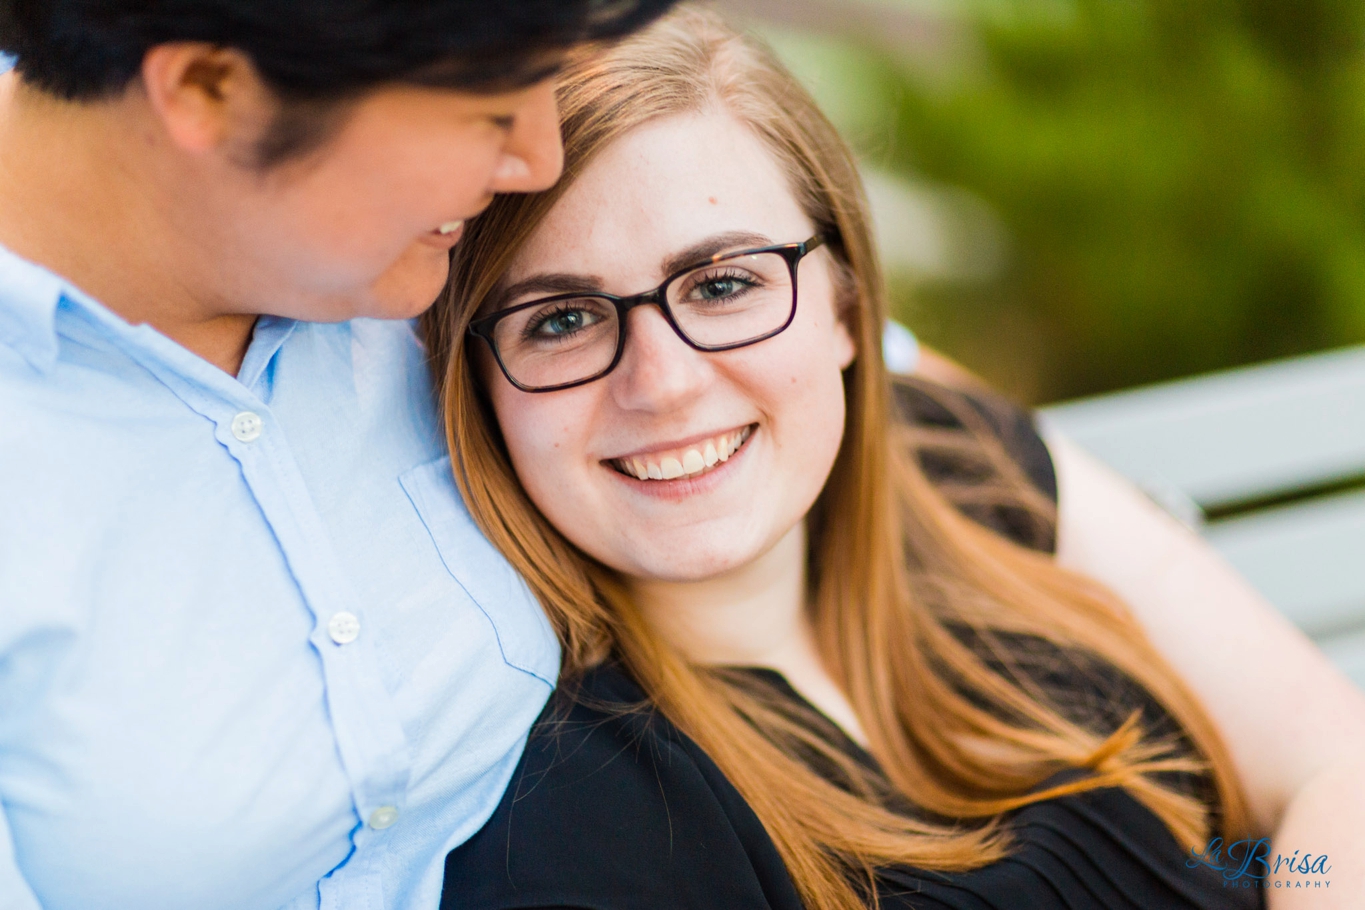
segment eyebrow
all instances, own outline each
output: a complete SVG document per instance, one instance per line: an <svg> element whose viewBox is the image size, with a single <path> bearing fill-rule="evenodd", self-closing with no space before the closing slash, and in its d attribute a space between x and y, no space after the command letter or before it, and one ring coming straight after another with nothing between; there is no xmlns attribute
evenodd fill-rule
<svg viewBox="0 0 1365 910"><path fill-rule="evenodd" d="M761 234L744 231L731 231L708 237L666 258L663 262L663 271L665 275L672 275L690 266L702 264L718 254L748 248L760 247L772 245L773 240Z"/></svg>
<svg viewBox="0 0 1365 910"><path fill-rule="evenodd" d="M586 293L601 292L604 280L597 276L566 273L544 273L531 276L495 292L488 312L496 312L507 307L510 301L532 294L551 295L565 293Z"/></svg>
<svg viewBox="0 0 1365 910"><path fill-rule="evenodd" d="M719 254L745 249L772 245L773 241L765 235L746 231L731 231L710 236L666 257L662 262L662 271L668 277L690 267L704 264ZM532 294L590 293L601 292L605 281L599 276L568 273L544 273L531 276L496 292L488 312L495 312L506 307L510 301Z"/></svg>

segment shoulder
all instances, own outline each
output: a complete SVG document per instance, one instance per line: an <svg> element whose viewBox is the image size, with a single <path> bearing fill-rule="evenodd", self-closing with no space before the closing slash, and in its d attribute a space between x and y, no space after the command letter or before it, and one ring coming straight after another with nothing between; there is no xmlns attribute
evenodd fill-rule
<svg viewBox="0 0 1365 910"><path fill-rule="evenodd" d="M649 906L653 908L711 906L800 907L781 861L757 818L701 750L653 709L635 684L621 669L610 666L591 672L571 690L557 694L533 728L522 759L498 808L483 830L447 856L443 907L480 908L550 907L608 908Z"/></svg>
<svg viewBox="0 0 1365 910"><path fill-rule="evenodd" d="M54 364L51 369L40 371L10 346L0 343L0 446L0 486L13 503L13 497L35 495L52 489L41 480L53 477L56 466L68 462L98 465L101 458L100 431L108 416L99 412L100 390L75 368L63 363Z"/></svg>
<svg viewBox="0 0 1365 910"><path fill-rule="evenodd" d="M416 364L426 369L426 353L424 344L413 320L365 318L356 318L344 325L344 334L353 346L366 351L367 356ZM335 331L334 327L325 324L307 323L308 330L324 332Z"/></svg>
<svg viewBox="0 0 1365 910"><path fill-rule="evenodd" d="M16 351L0 340L0 413L6 414L6 419L0 422L0 452L8 451L21 442L26 434L23 427L38 412L34 405L42 387L37 382L38 372ZM22 423L16 422L16 416Z"/></svg>
<svg viewBox="0 0 1365 910"><path fill-rule="evenodd" d="M1007 820L1013 844L1008 855L995 863L965 872L941 873L903 868L883 870L878 883L883 907L946 908L1016 905L1043 908L1163 907L1173 910L1252 910L1262 905L1257 894L1249 890L1226 887L1216 870L1192 860L1157 817L1122 788L1099 788L1035 803L1014 812ZM1072 769L1045 781L1039 788L1061 785L1087 772Z"/></svg>
<svg viewBox="0 0 1365 910"><path fill-rule="evenodd" d="M896 377L893 382L893 398L899 425L927 478L965 515L1021 545L1046 552L1056 551L1055 509L1058 493L1056 473L1050 452L1035 427L1031 412L987 390L964 391L916 377Z"/></svg>
<svg viewBox="0 0 1365 910"><path fill-rule="evenodd" d="M1063 646L1041 636L998 630L986 632L955 624L949 630L999 676L1027 689L1072 723L1105 738L1120 728L1135 713L1147 742L1160 749L1164 757L1200 759L1200 755L1189 733L1147 689L1120 669L1089 652ZM1217 791L1209 774L1183 771L1164 771L1153 774L1162 784L1193 797L1217 813L1218 809Z"/></svg>

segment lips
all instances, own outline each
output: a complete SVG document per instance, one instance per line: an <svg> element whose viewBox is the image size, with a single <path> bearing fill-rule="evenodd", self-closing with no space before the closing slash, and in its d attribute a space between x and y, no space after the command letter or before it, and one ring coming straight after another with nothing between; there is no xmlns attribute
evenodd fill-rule
<svg viewBox="0 0 1365 910"><path fill-rule="evenodd" d="M707 472L730 458L750 437L754 428L751 424L741 429L697 441L682 447L608 460L608 464L620 473L642 481L665 481L690 478Z"/></svg>
<svg viewBox="0 0 1365 910"><path fill-rule="evenodd" d="M442 249L449 250L457 244L463 235L465 222L461 220L447 222L421 236L421 241L429 245Z"/></svg>

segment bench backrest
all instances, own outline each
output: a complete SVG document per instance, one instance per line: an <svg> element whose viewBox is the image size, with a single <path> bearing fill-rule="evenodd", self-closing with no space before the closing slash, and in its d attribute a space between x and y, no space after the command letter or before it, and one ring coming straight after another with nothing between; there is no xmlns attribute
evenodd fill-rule
<svg viewBox="0 0 1365 910"><path fill-rule="evenodd" d="M1216 548L1286 615L1308 633L1358 682L1365 686L1365 346L1242 369L1044 408L1041 418L1141 486L1176 516L1199 529Z"/></svg>

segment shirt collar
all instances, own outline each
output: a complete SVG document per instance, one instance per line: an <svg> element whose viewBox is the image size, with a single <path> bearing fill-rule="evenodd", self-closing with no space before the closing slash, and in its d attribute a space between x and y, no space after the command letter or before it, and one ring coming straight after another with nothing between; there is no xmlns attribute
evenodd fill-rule
<svg viewBox="0 0 1365 910"><path fill-rule="evenodd" d="M237 376L238 381L248 389L255 389L276 354L293 332L298 324L297 320L276 316L264 315L258 317L248 349Z"/></svg>
<svg viewBox="0 0 1365 910"><path fill-rule="evenodd" d="M41 373L47 373L55 364L60 350L55 312L63 302L84 310L110 331L125 331L141 335L150 334L166 346L175 344L147 327L129 326L65 279L17 255L0 245L0 343L7 343ZM293 332L298 322L282 317L262 316L258 321L248 353L238 377L241 384L249 388L256 383L272 358Z"/></svg>
<svg viewBox="0 0 1365 910"><path fill-rule="evenodd" d="M59 352L55 323L55 313L61 299L76 290L60 277L0 246L0 341L9 344L40 372L47 372L55 363Z"/></svg>

